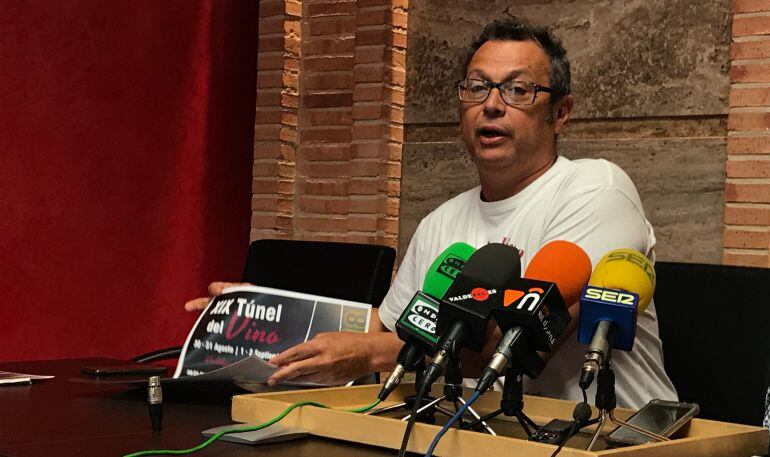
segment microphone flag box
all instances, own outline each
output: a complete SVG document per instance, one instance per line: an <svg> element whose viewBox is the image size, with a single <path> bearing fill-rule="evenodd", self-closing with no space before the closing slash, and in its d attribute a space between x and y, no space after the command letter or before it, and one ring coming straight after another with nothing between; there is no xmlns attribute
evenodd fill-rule
<svg viewBox="0 0 770 457"><path fill-rule="evenodd" d="M370 323L372 305L326 297L258 286L238 286L226 289L224 293L212 299L200 316L186 339L173 378L183 379L188 377L221 378L209 375L225 371L238 378L232 380L244 382L263 382L276 371L275 367L266 363L273 356L296 345L309 340L319 333L342 331L367 333ZM242 370L236 371L231 368L247 359L249 363L244 365Z"/></svg>
<svg viewBox="0 0 770 457"><path fill-rule="evenodd" d="M430 354L434 354L438 340L438 335L436 334L439 309L440 304L437 300L421 291L418 291L413 297L406 309L404 310L396 323L396 333L401 340L409 342L414 342L422 346L423 349Z"/></svg>
<svg viewBox="0 0 770 457"><path fill-rule="evenodd" d="M502 294L502 300L492 313L501 330L505 331L516 326L527 329L528 338L535 349L539 351L550 352L554 347L565 330L571 319L559 289L555 283L527 278L515 278L507 284Z"/></svg>
<svg viewBox="0 0 770 457"><path fill-rule="evenodd" d="M639 298L638 294L625 291L597 287L589 285L584 288L580 301L578 339L581 344L590 344L599 321L606 320L615 323L616 334L612 343L612 348L629 351L633 348L637 318L637 310Z"/></svg>

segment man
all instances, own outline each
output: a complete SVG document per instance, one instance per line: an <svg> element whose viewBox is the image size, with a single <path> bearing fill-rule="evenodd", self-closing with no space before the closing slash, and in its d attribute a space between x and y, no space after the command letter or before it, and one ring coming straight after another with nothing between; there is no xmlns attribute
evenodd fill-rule
<svg viewBox="0 0 770 457"><path fill-rule="evenodd" d="M450 244L460 241L479 247L491 242L507 243L522 250L522 271L542 245L557 239L573 241L587 252L594 265L604 253L617 248L633 248L653 258L655 239L632 182L618 167L604 160L568 160L556 154L556 138L569 121L573 106L570 90L570 69L564 48L546 30L518 22L494 22L488 25L472 48L464 79L457 86L461 107L461 135L480 177L480 185L449 200L422 220L401 263L399 272L379 311L380 320L389 331L364 335L329 333L277 355L270 361L281 367L269 383L291 380L341 383L369 371L386 371L392 368L401 343L393 333L395 321L421 284L430 263ZM633 353L617 351L614 356L618 405L639 408L652 398L676 399L674 388L664 371L654 304L638 320L637 339ZM577 344L574 333L567 336L538 380L525 382L526 392L573 400L582 400L577 377L585 348ZM464 354L464 361L476 362L476 369L488 360L497 338L491 338L484 355ZM579 304L570 304L570 313L576 317Z"/></svg>

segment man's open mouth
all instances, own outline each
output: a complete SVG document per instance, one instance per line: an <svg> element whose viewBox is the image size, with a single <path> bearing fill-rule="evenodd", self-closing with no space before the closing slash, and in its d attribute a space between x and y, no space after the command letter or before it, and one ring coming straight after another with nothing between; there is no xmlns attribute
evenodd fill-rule
<svg viewBox="0 0 770 457"><path fill-rule="evenodd" d="M489 138L489 139L502 137L509 136L504 130L497 127L491 126L485 126L477 129L477 135L485 138Z"/></svg>

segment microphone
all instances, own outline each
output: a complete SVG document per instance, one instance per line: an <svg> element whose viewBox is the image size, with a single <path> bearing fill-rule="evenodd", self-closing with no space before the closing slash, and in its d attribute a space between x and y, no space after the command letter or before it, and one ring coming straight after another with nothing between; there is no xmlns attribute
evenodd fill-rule
<svg viewBox="0 0 770 457"><path fill-rule="evenodd" d="M464 267L465 263L477 249L465 243L459 242L451 245L440 254L429 267L423 282L423 291L417 291L399 318L396 323L396 332L399 338L405 342L397 357L397 365L384 383L378 398L383 401L400 383L406 371L414 371L418 365L422 363L426 354L431 355L435 354L438 337L436 332L439 309L439 299L443 298Z"/></svg>
<svg viewBox="0 0 770 457"><path fill-rule="evenodd" d="M616 249L606 254L598 263L580 300L578 339L581 344L589 344L581 371L579 384L582 389L587 389L601 366L607 358L611 348L629 351L633 348L636 330L637 316L645 310L653 296L656 278L652 262L639 252L632 249Z"/></svg>
<svg viewBox="0 0 770 457"><path fill-rule="evenodd" d="M491 243L482 247L471 255L457 279L450 287L446 294L439 311L438 324L438 332L441 336L437 346L437 354L426 368L422 383L429 386L437 380L451 359L456 359L463 346L480 353L483 348L487 334L487 324L491 311L502 299L501 291L510 280L520 276L521 268L519 251L514 247L498 243Z"/></svg>
<svg viewBox="0 0 770 457"><path fill-rule="evenodd" d="M529 264L524 277L512 280L505 288L502 301L492 313L503 334L492 358L480 375L476 390L484 393L509 366L514 363L533 380L540 375L545 365L537 351L550 352L564 332L571 319L566 307L578 301L581 291L588 281L591 270L590 257L578 246L572 242L557 240L548 243L537 252Z"/></svg>

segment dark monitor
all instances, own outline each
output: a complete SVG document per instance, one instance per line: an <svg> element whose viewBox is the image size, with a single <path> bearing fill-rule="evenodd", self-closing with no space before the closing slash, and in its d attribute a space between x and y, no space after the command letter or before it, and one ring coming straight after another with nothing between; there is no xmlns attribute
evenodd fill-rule
<svg viewBox="0 0 770 457"><path fill-rule="evenodd" d="M375 308L380 305L390 285L395 259L395 249L386 246L333 242L264 239L252 242L249 249L242 280L256 285L312 294L372 304Z"/></svg>

